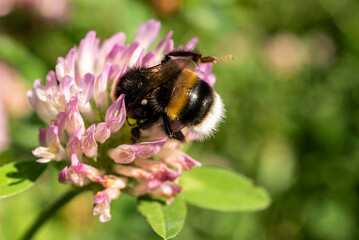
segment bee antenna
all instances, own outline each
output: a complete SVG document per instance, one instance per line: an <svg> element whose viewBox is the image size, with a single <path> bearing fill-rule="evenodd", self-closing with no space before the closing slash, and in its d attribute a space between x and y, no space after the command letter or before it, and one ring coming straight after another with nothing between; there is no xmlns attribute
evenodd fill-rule
<svg viewBox="0 0 359 240"><path fill-rule="evenodd" d="M216 63L225 61L230 60L234 61L234 59L232 55L226 55L228 56L218 58L214 57L209 57L211 56L201 58L200 61L200 63Z"/></svg>
<svg viewBox="0 0 359 240"><path fill-rule="evenodd" d="M234 61L234 57L231 55L226 55L228 56L217 58L218 59L214 62L216 63L219 62L223 62L229 60L230 60Z"/></svg>

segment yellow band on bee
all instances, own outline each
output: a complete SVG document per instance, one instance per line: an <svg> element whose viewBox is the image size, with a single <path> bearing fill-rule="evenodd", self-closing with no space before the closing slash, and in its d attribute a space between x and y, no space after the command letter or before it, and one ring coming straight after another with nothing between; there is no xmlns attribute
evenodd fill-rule
<svg viewBox="0 0 359 240"><path fill-rule="evenodd" d="M193 72L187 69L184 69L178 77L174 89L172 93L171 99L165 109L166 112L168 116L172 119L174 119L178 117L182 110L186 105L188 101L188 96L187 94L190 89L196 84L197 80L197 75Z"/></svg>

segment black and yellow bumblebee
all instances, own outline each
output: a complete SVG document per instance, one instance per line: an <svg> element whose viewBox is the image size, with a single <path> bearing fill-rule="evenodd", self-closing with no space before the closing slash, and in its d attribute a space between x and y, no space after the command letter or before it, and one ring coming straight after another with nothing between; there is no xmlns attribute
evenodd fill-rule
<svg viewBox="0 0 359 240"><path fill-rule="evenodd" d="M201 138L205 138L211 135L216 129L224 114L224 107L220 97L209 84L198 77L195 73L195 69L199 64L214 63L225 60L229 58L202 57L201 53L193 51L179 50L175 50L165 55L160 64L149 68L144 67L132 68L126 71L115 86L113 98L117 99L121 94L125 94L125 103L128 117L136 120L136 127L131 130L133 141L137 141L140 137L140 130L144 130L149 128L155 124L159 124L166 135L170 138L185 142L185 138L180 129L186 127Z"/></svg>

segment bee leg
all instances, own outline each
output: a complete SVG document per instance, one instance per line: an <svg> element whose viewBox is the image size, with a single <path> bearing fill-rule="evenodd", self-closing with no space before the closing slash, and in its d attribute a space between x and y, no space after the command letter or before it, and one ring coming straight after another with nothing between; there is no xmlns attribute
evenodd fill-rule
<svg viewBox="0 0 359 240"><path fill-rule="evenodd" d="M134 127L136 128L132 128L131 131L131 139L133 143L139 142L138 141L140 138L141 133L140 135L140 128L138 127Z"/></svg>
<svg viewBox="0 0 359 240"><path fill-rule="evenodd" d="M162 116L164 124L164 129L166 134L171 138L173 137L173 133L170 127L169 120L168 116L165 114L162 115Z"/></svg>
<svg viewBox="0 0 359 240"><path fill-rule="evenodd" d="M175 139L183 143L185 142L185 137L182 132L183 131L179 131L174 133L173 134L173 139Z"/></svg>
<svg viewBox="0 0 359 240"><path fill-rule="evenodd" d="M182 132L180 131L176 132L172 132L170 125L168 116L165 114L162 115L162 116L164 124L165 132L169 137L180 141L183 142L185 141L185 138Z"/></svg>

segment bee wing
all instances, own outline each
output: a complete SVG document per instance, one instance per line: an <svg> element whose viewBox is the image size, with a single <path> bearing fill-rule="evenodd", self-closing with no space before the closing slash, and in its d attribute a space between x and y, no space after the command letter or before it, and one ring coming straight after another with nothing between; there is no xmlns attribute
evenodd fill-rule
<svg viewBox="0 0 359 240"><path fill-rule="evenodd" d="M137 98L136 97L136 102L140 101L147 98L157 88L165 84L173 84L181 73L185 68L194 68L195 64L192 60L177 59L175 60L171 60L167 62L154 66L155 67L141 69L141 73L145 76L147 76L148 81L146 86L140 91Z"/></svg>

